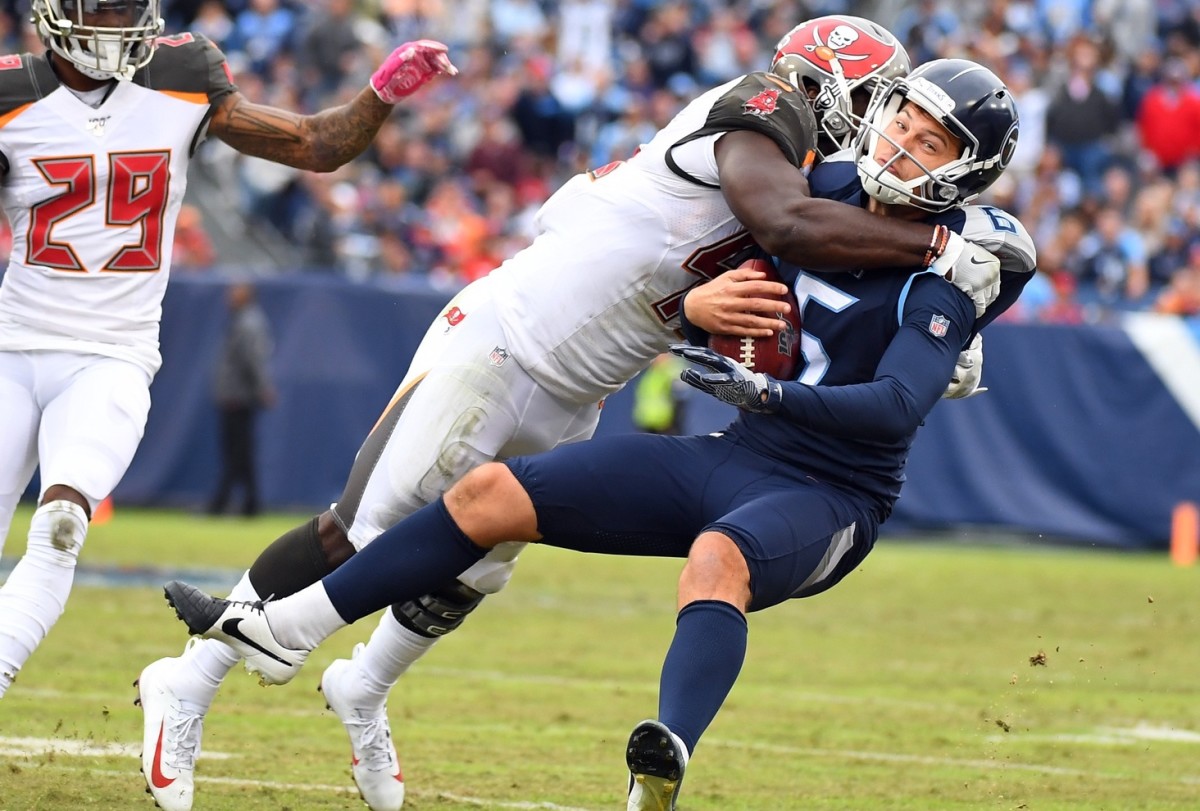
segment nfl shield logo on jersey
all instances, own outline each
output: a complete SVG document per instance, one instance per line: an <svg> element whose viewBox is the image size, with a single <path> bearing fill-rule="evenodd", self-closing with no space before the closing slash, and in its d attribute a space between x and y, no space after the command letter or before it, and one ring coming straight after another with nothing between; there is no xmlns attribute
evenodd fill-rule
<svg viewBox="0 0 1200 811"><path fill-rule="evenodd" d="M490 363L495 366L500 366L508 359L509 355L508 351L505 348L497 346L490 352L489 357Z"/></svg>
<svg viewBox="0 0 1200 811"><path fill-rule="evenodd" d="M935 337L944 337L947 333L948 327L950 323L948 319L940 315L934 315L929 325L929 330Z"/></svg>

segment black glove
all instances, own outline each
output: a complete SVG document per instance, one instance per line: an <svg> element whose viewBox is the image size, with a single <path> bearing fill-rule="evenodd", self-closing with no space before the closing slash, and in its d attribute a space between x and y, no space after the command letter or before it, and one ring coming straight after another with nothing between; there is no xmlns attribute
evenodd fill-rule
<svg viewBox="0 0 1200 811"><path fill-rule="evenodd" d="M711 370L706 374L694 369L683 370L680 378L686 383L738 408L758 413L775 413L782 403L782 387L780 383L767 375L753 372L741 364L711 349L684 344L675 344L670 347L671 353Z"/></svg>

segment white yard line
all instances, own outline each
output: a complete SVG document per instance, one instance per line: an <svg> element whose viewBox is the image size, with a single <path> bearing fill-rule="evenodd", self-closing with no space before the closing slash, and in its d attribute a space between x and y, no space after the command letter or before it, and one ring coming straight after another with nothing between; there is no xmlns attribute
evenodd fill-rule
<svg viewBox="0 0 1200 811"><path fill-rule="evenodd" d="M60 738L16 737L0 737L0 754L15 757L54 754L83 757L113 757L126 756L140 758L141 743L134 744L115 742L100 743L95 741ZM232 754L205 750L199 755L203 759L221 760L233 758Z"/></svg>
<svg viewBox="0 0 1200 811"><path fill-rule="evenodd" d="M768 752L795 756L927 765L986 770L1027 772L1063 776L1120 780L1145 779L1143 774L1089 770L1033 763L1021 763L1003 759L980 759L948 758L905 753L789 746L706 737L704 745L735 750ZM1105 745L1120 745L1150 740L1177 743L1200 743L1200 733L1142 722L1131 728L1099 727L1090 734L1051 736L1027 736L988 738L993 742L1031 740L1055 740L1067 743L1076 742ZM0 737L0 756L27 756L55 751L60 754L96 757L123 756L138 757L138 745L101 744L55 739ZM413 796L447 799L484 808L517 809L552 811L591 811L547 802L510 802L413 787L409 791ZM196 775L197 782L243 787L322 792L356 793L351 786L304 783L291 783ZM49 762L37 764L37 768L42 768L128 778L131 772L88 769ZM1200 774L1165 781L1200 786ZM204 752L201 757L207 759L228 759L234 756L226 753Z"/></svg>
<svg viewBox="0 0 1200 811"><path fill-rule="evenodd" d="M414 789L410 787L405 790L407 796L429 799L443 799L484 808L513 809L520 811L597 811L592 809L561 805L547 802L517 801L504 801L431 790ZM357 796L357 790L351 785L334 785L314 783L295 783L196 775L195 782L200 785L220 785L244 788L261 788L285 791L300 791L343 794ZM64 772L84 773L90 776L102 776L127 780L138 774L135 772L65 766L55 763L39 764L37 768L51 769Z"/></svg>

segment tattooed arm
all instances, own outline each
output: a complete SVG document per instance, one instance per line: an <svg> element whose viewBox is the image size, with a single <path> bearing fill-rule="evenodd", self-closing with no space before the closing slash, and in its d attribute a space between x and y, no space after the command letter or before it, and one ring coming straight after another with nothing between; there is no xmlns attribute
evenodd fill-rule
<svg viewBox="0 0 1200 811"><path fill-rule="evenodd" d="M457 70L448 59L446 46L430 39L402 44L389 55L371 77L370 84L347 104L311 115L301 115L277 108L252 103L235 90L220 101L208 127L208 134L221 139L241 153L311 171L330 172L362 153L390 114L393 105L441 75L456 76Z"/></svg>
<svg viewBox="0 0 1200 811"><path fill-rule="evenodd" d="M210 121L208 134L220 139L242 153L306 170L321 172L333 171L364 151L392 110L392 106L383 102L371 87L366 87L349 103L311 115L302 115L277 108L253 103L240 93L231 93L223 99Z"/></svg>

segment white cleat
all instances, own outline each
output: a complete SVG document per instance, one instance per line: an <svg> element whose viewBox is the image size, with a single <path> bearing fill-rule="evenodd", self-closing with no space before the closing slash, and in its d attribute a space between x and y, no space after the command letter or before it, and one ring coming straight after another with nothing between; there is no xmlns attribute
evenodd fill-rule
<svg viewBox="0 0 1200 811"><path fill-rule="evenodd" d="M192 634L224 642L244 658L247 672L258 675L261 684L286 684L299 672L311 651L287 648L276 640L264 613L263 601L245 602L215 598L188 584L178 581L170 581L164 588L165 597Z"/></svg>
<svg viewBox="0 0 1200 811"><path fill-rule="evenodd" d="M163 658L148 665L133 684L138 690L138 697L134 703L143 709L142 772L147 784L147 791L163 811L190 811L193 803L195 763L200 750L203 715L185 712L168 683L166 675L178 658Z"/></svg>
<svg viewBox="0 0 1200 811"><path fill-rule="evenodd" d="M352 746L352 774L361 796L372 811L399 811L404 804L405 788L398 758L391 736L386 705L381 709L354 707L353 663L349 660L337 659L324 671L319 689L324 695L327 707L338 716L346 730ZM357 657L364 646L360 643L353 649L353 656Z"/></svg>
<svg viewBox="0 0 1200 811"><path fill-rule="evenodd" d="M688 760L688 753L683 741L664 725L654 720L645 720L637 725L631 734L627 747L627 762L630 772L627 811L674 811L678 795Z"/></svg>

